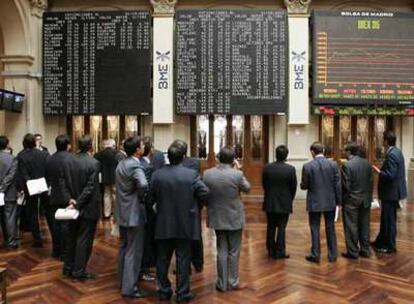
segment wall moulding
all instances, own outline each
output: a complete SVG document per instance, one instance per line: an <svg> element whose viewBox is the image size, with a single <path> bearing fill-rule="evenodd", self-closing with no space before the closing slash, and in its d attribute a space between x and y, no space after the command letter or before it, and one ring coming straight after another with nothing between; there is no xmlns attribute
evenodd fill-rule
<svg viewBox="0 0 414 304"><path fill-rule="evenodd" d="M150 0L150 2L153 8L153 16L157 17L161 17L165 16L166 17L170 17L174 15L175 13L175 8L178 1L179 0Z"/></svg>
<svg viewBox="0 0 414 304"><path fill-rule="evenodd" d="M287 8L289 14L293 14L308 15L311 2L311 0L284 0L286 8Z"/></svg>

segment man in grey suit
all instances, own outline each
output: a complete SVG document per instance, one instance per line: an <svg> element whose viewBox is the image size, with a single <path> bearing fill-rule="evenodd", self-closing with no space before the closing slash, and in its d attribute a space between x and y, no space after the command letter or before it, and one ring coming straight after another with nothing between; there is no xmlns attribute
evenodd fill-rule
<svg viewBox="0 0 414 304"><path fill-rule="evenodd" d="M186 168L182 165L185 149L180 145L171 145L168 150L168 156L170 164L154 172L152 176L152 187L153 199L156 204L157 214L155 233L155 238L157 241L157 282L159 298L163 300L171 299L172 293L171 283L168 277L168 270L174 250L177 261L177 300L180 302L189 302L196 296L190 292L190 282L189 277L191 254L191 241L200 239L200 219L199 214L198 201L206 201L209 190L201 180L198 173L194 170Z"/></svg>
<svg viewBox="0 0 414 304"><path fill-rule="evenodd" d="M339 171L336 163L325 158L323 154L323 145L318 142L314 142L310 148L311 154L314 159L303 166L302 174L301 189L308 190L307 195L307 210L309 214L309 222L311 233L312 243L311 252L306 258L309 262L320 263L320 220L322 213L324 217L328 249L328 258L329 262L335 262L337 258L337 245L334 222L336 206L341 204L341 184Z"/></svg>
<svg viewBox="0 0 414 304"><path fill-rule="evenodd" d="M8 138L4 136L0 136L0 192L4 197L4 206L0 206L1 219L0 219L3 232L5 245L9 248L15 249L18 247L17 238L17 203L16 205L17 196L16 177L18 165L17 161L10 153L11 150Z"/></svg>
<svg viewBox="0 0 414 304"><path fill-rule="evenodd" d="M208 227L215 230L216 234L217 250L217 270L218 276L216 285L216 289L223 292L229 290L239 289L239 262L242 232L245 222L245 217L243 204L240 197L240 192L250 192L250 185L242 171L232 168L235 158L234 148L229 147L223 147L219 153L219 159L220 163L216 168L212 168L205 171L203 179L205 183L210 190L210 194L208 200Z"/></svg>
<svg viewBox="0 0 414 304"><path fill-rule="evenodd" d="M359 156L359 148L356 143L352 142L345 145L345 150L348 160L342 167L342 186L343 220L347 253L342 253L343 258L356 259L360 256L363 257L369 257L370 253L369 229L370 221L370 208L372 200L373 186L373 177L371 165L367 160Z"/></svg>
<svg viewBox="0 0 414 304"><path fill-rule="evenodd" d="M145 197L148 191L148 184L140 160L144 147L143 142L140 137L136 136L127 139L124 144L124 149L128 156L118 164L116 171L116 201L115 216L116 222L120 227L120 234L121 242L118 260L118 267L121 292L123 296L139 298L144 297L145 293L136 288L136 284L139 276L144 248L144 227L146 222Z"/></svg>

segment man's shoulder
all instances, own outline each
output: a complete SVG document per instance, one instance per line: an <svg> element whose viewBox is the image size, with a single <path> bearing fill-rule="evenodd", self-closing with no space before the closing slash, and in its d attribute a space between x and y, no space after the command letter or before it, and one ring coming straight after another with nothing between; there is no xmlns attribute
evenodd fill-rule
<svg viewBox="0 0 414 304"><path fill-rule="evenodd" d="M0 152L0 159L4 160L5 161L12 161L14 158L14 156L9 153L5 152L1 151L3 152Z"/></svg>

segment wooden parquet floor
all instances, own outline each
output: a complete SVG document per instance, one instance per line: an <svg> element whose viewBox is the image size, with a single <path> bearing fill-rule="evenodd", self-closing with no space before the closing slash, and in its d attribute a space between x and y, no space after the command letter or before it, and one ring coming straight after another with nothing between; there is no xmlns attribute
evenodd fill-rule
<svg viewBox="0 0 414 304"><path fill-rule="evenodd" d="M203 227L205 255L205 268L202 273L194 274L191 279L192 291L198 294L193 303L219 304L230 303L365 303L414 303L414 203L398 213L398 254L391 256L373 254L372 258L352 261L341 258L335 263L328 263L326 255L326 242L322 237L322 248L323 258L320 265L312 264L304 259L310 245L310 234L303 200L296 202L294 213L289 222L287 232L287 250L292 258L282 261L271 260L266 256L265 239L266 224L260 201L252 199L246 203L247 226L244 232L240 266L241 282L248 287L240 292L220 293L215 290L215 233ZM60 303L158 303L155 293L155 282L140 285L153 293L150 297L139 300L123 299L118 292L116 275L117 239L111 236L109 222L100 223L88 269L99 274L98 280L82 283L63 278L61 274L61 262L49 257L50 249L50 241L45 223L42 221L43 234L47 240L45 248L35 249L30 247L30 234L25 234L21 249L14 251L0 250L0 266L7 266L9 276L8 297L9 303L19 303L23 304ZM372 212L371 239L375 236L379 228L379 209ZM339 219L337 226L339 253L345 249L342 223Z"/></svg>

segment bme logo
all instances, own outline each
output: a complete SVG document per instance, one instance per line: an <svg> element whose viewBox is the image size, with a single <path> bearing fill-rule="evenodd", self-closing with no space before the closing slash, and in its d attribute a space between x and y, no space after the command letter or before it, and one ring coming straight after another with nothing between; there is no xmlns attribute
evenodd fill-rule
<svg viewBox="0 0 414 304"><path fill-rule="evenodd" d="M306 58L305 57L306 51L296 53L296 52L292 51L292 58L294 77L294 89L297 90L303 90L304 88L304 78L305 66L304 66Z"/></svg>
<svg viewBox="0 0 414 304"><path fill-rule="evenodd" d="M162 90L163 89L168 89L169 87L169 80L168 76L169 68L169 64L167 63L159 63L158 66L158 89ZM156 51L156 56L157 54L156 60L161 62L170 61L170 51L164 52Z"/></svg>

